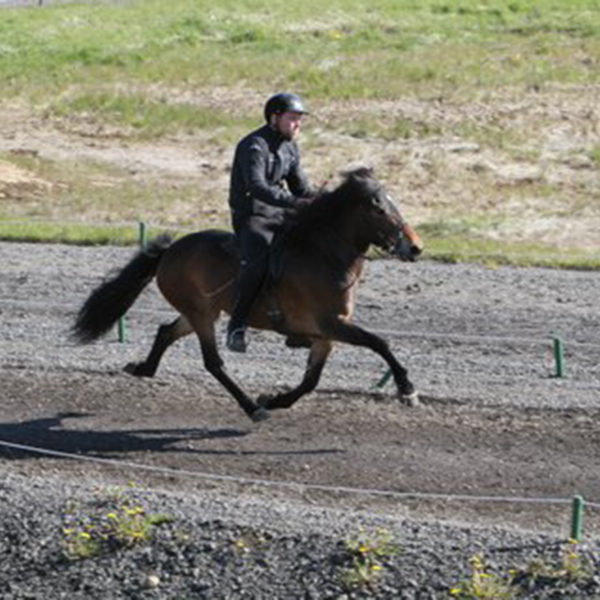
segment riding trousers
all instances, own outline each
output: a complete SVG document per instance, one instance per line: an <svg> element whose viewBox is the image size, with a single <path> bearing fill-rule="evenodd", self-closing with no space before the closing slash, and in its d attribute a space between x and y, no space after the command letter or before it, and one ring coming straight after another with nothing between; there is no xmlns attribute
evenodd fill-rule
<svg viewBox="0 0 600 600"><path fill-rule="evenodd" d="M228 329L232 331L241 328L245 328L245 324L253 304L265 280L268 268L270 246L277 231L283 227L281 223L258 216L253 216L239 223L234 217L233 224L240 252L240 267L237 285L237 294Z"/></svg>

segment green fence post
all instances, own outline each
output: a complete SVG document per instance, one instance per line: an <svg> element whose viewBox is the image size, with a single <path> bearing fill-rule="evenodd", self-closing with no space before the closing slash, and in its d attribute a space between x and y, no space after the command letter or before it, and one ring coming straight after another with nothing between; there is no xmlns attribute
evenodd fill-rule
<svg viewBox="0 0 600 600"><path fill-rule="evenodd" d="M388 368L387 372L385 373L376 385L377 388L380 388L384 386L390 378L392 374L392 370Z"/></svg>
<svg viewBox="0 0 600 600"><path fill-rule="evenodd" d="M573 497L572 508L571 537L571 539L578 542L582 540L583 522L584 499L581 495L577 495Z"/></svg>
<svg viewBox="0 0 600 600"><path fill-rule="evenodd" d="M123 343L127 342L127 329L126 318L127 317L123 316L119 318L118 325L118 336L119 342Z"/></svg>
<svg viewBox="0 0 600 600"><path fill-rule="evenodd" d="M562 339L556 336L553 341L554 348L555 362L556 367L555 374L556 378L562 378L564 375L564 345Z"/></svg>
<svg viewBox="0 0 600 600"><path fill-rule="evenodd" d="M139 222L139 244L142 249L146 247L147 241L147 228L146 223L142 222Z"/></svg>

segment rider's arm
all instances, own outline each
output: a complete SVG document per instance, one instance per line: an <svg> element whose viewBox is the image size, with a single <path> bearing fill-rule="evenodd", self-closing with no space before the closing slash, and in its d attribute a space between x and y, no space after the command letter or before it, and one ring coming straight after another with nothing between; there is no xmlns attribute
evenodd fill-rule
<svg viewBox="0 0 600 600"><path fill-rule="evenodd" d="M266 177L268 165L267 164L269 154L267 149L263 144L261 140L256 140L248 147L246 159L243 162L242 168L247 190L251 196L267 204L287 208L292 208L298 206L299 202L295 195L279 185L270 183Z"/></svg>

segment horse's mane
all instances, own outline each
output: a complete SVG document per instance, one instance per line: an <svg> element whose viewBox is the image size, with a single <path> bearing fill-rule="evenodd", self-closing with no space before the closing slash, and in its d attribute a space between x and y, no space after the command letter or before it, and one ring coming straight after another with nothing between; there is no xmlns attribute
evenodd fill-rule
<svg viewBox="0 0 600 600"><path fill-rule="evenodd" d="M361 167L341 173L343 182L334 190L320 192L311 203L300 210L289 232L296 239L323 225L330 226L342 214L352 209L362 200L377 193L381 186L374 176L373 170L366 167Z"/></svg>

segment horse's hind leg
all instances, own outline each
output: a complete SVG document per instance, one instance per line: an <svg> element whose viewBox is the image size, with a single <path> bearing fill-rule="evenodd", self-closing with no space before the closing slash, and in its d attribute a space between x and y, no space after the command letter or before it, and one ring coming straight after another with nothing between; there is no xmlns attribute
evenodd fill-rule
<svg viewBox="0 0 600 600"><path fill-rule="evenodd" d="M154 376L164 352L177 340L193 332L193 330L188 321L185 317L181 316L174 321L168 324L164 324L159 327L152 347L145 361L137 363L129 363L125 366L124 370L132 375L150 377Z"/></svg>
<svg viewBox="0 0 600 600"><path fill-rule="evenodd" d="M234 381L228 376L223 367L223 362L218 352L213 321L208 318L204 319L200 318L193 324L199 339L205 368L219 381L236 400L242 409L252 420L256 422L264 420L268 418L268 412L262 408L256 405Z"/></svg>
<svg viewBox="0 0 600 600"><path fill-rule="evenodd" d="M295 388L286 392L273 396L261 395L258 400L258 404L263 407L270 410L290 407L302 396L314 390L320 379L324 366L332 348L331 342L327 340L319 340L312 344L304 376L300 384Z"/></svg>

